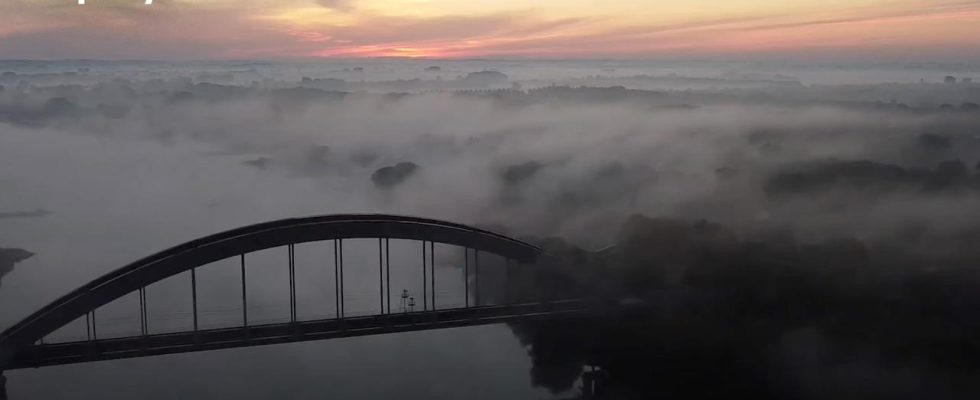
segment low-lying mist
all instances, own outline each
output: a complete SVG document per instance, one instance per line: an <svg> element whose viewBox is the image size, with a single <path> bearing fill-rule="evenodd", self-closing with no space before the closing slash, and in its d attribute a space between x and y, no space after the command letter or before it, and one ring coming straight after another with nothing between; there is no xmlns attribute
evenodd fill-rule
<svg viewBox="0 0 980 400"><path fill-rule="evenodd" d="M940 235L966 229L974 211L969 180L979 159L977 129L978 111L911 111L878 105L782 104L749 96L718 102L710 92L699 95L588 88L549 88L525 91L453 92L393 95L335 92L304 88L268 89L181 82L106 83L94 85L11 89L0 94L0 118L15 125L102 136L122 147L127 140L151 140L177 146L190 141L207 143L224 152L242 155L242 168L257 168L272 174L300 175L325 184L347 178L370 204L474 222L498 222L518 225L512 228L539 235L559 235L597 246L609 241L615 228L631 214L709 219L744 230L777 227L807 236L845 233L861 237L889 235L912 223ZM412 162L412 170L372 184L375 170ZM702 97L707 104L687 104L692 97Z"/></svg>
<svg viewBox="0 0 980 400"><path fill-rule="evenodd" d="M69 134L97 139L108 152L126 152L150 142L163 147L193 149L197 157L267 177L306 180L313 188L300 194L278 193L276 197L307 196L303 213L370 212L413 214L493 227L546 244L558 258L583 251L589 264L567 267L572 286L551 291L577 290L599 295L685 289L708 294L709 300L683 298L674 313L631 322L601 322L575 337L559 324L514 326L515 332L530 346L536 382L561 393L578 379L583 364L598 365L612 374L623 395L677 394L695 387L692 371L636 365L663 360L708 370L722 392L744 392L783 398L833 398L857 386L870 397L937 391L953 398L977 393L973 388L945 390L975 374L977 352L968 333L977 333L964 310L973 310L980 223L980 87L969 82L810 86L780 78L698 78L694 87L680 77L577 77L566 82L597 85L611 81L626 86L594 87L543 84L540 78L519 82L497 76L381 83L339 79L261 80L217 84L190 77L142 79L93 78L80 83L18 81L15 73L0 81L0 135L38 133L41 142ZM0 215L42 209L58 215L47 199L28 197L0 178L7 194ZM168 180L166 190L209 192L221 179ZM642 347L636 353L613 346L604 354L576 354L583 340ZM641 385L644 372L673 378L676 385L654 388ZM908 327L915 331L884 343L885 332ZM73 191L99 190L80 176ZM218 198L213 207L235 207ZM917 382L914 390L905 385L910 375ZM394 93L377 89L390 87L408 88ZM962 346L939 346L945 338Z"/></svg>

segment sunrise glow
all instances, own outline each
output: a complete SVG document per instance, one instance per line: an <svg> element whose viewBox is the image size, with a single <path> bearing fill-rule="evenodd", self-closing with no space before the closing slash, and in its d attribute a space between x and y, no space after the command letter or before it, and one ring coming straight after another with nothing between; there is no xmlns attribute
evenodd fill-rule
<svg viewBox="0 0 980 400"><path fill-rule="evenodd" d="M803 0L792 2L769 0L748 1L738 0L611 0L603 2L580 0L500 1L478 0L302 0L269 1L249 0L158 0L146 8L143 1L91 0L82 8L70 0L17 0L0 3L0 54L5 58L180 58L203 59L337 57L423 57L430 58L521 57L590 58L708 57L737 55L770 57L853 56L902 58L913 55L950 56L965 59L980 59L980 2L958 0Z"/></svg>

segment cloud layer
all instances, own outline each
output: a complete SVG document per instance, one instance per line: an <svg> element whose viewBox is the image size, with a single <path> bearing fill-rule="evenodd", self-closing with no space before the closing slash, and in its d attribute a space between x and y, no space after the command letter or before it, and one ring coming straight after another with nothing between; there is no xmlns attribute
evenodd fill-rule
<svg viewBox="0 0 980 400"><path fill-rule="evenodd" d="M7 58L80 58L191 59L402 56L407 57L537 57L572 58L625 57L750 57L789 58L823 57L904 60L911 51L919 56L959 61L980 61L976 37L980 37L980 5L971 1L930 1L800 2L789 5L776 2L719 2L703 8L674 2L620 0L601 7L587 3L564 3L544 2L533 5L516 2L476 3L464 7L452 2L377 2L365 0L292 0L283 2L171 0L144 7L140 2L106 1L80 6L66 0L12 0L0 5L0 54Z"/></svg>

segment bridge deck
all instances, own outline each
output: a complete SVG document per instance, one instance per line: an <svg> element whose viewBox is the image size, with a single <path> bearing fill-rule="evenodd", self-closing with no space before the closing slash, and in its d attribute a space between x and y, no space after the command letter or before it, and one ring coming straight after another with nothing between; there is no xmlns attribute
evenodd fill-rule
<svg viewBox="0 0 980 400"><path fill-rule="evenodd" d="M566 300L550 302L486 306L368 316L325 319L299 322L248 326L86 341L35 345L29 351L21 352L6 369L16 369L168 354L326 339L499 323L530 319L564 317L582 315L600 310L594 303L581 300Z"/></svg>

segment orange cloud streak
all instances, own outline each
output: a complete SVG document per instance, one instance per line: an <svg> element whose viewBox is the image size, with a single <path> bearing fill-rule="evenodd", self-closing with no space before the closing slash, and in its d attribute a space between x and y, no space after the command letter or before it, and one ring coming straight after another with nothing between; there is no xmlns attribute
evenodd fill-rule
<svg viewBox="0 0 980 400"><path fill-rule="evenodd" d="M423 4L409 0L276 0L157 0L153 6L71 6L52 0L0 0L0 53L7 57L165 57L218 58L338 57L426 57L430 58L515 57L583 58L592 57L722 56L764 54L846 53L885 54L913 53L923 56L954 53L980 61L980 2L955 0L800 0L791 4L770 0L700 0L684 3L661 0L608 0L608 8L586 0L543 0L532 4L511 0L450 3L442 15L434 5L449 0L427 0Z"/></svg>

